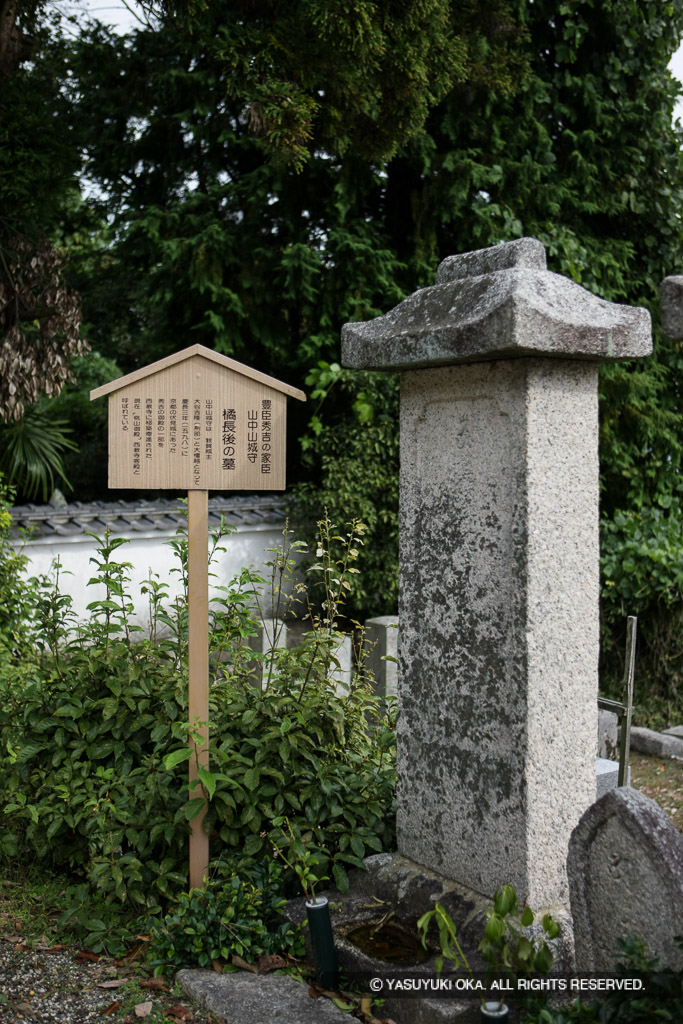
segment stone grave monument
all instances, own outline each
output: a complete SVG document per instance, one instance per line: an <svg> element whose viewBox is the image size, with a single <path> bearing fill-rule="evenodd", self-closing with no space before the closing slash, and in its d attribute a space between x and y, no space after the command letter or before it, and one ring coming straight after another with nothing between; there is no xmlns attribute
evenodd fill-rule
<svg viewBox="0 0 683 1024"><path fill-rule="evenodd" d="M621 957L614 940L630 936L647 943L648 955L658 957L662 966L683 972L683 948L677 945L675 937L683 933L683 838L669 817L655 802L636 790L623 788L611 791L587 810L572 835L569 846L568 871L576 946L576 967L582 971L613 971Z"/></svg>
<svg viewBox="0 0 683 1024"><path fill-rule="evenodd" d="M487 897L507 881L536 909L568 907L567 863L569 836L595 795L598 671L598 363L647 356L652 349L649 312L603 301L574 282L547 270L544 246L529 238L447 259L439 267L435 286L418 290L389 313L370 322L347 324L342 332L342 361L346 367L401 371L401 414L398 787L397 827L399 855Z"/></svg>

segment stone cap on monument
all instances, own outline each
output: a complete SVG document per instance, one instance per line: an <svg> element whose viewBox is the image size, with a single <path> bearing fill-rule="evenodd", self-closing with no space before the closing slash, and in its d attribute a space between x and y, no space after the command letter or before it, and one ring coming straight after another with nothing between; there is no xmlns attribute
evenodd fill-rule
<svg viewBox="0 0 683 1024"><path fill-rule="evenodd" d="M476 251L448 257L439 266L435 285L416 291L387 314L370 321L345 324L342 330L342 361L345 366L360 369L397 370L533 356L599 361L617 361L650 355L652 351L651 317L647 309L608 302L567 278L547 270L545 249L541 242L530 237Z"/></svg>

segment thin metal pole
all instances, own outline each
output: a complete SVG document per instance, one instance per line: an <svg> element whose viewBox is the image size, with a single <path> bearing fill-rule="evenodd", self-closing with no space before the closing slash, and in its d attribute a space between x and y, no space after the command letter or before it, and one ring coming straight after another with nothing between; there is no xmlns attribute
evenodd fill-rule
<svg viewBox="0 0 683 1024"><path fill-rule="evenodd" d="M188 491L188 654L189 676L189 723L191 733L199 734L199 742L190 739L193 755L189 763L190 784L197 778L197 764L205 768L209 766L208 743L209 696L208 671L208 491L203 490ZM209 839L203 827L206 809L206 803L199 815L192 820L189 847L189 889L203 887L209 868ZM200 787L191 791L192 798L201 795ZM197 729L196 722L206 723Z"/></svg>
<svg viewBox="0 0 683 1024"><path fill-rule="evenodd" d="M627 633L625 659L624 687L625 693L624 710L621 719L618 783L619 787L627 785L630 750L630 738L632 717L637 627L637 617L630 615L627 619Z"/></svg>

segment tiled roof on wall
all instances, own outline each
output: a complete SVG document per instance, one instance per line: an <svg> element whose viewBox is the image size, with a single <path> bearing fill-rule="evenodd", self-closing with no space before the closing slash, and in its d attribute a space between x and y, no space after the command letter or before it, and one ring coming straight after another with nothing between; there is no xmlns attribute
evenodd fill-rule
<svg viewBox="0 0 683 1024"><path fill-rule="evenodd" d="M155 532L173 532L187 521L181 500L176 498L152 501L72 503L60 505L33 505L16 506L11 509L14 537L26 530L30 530L30 539L43 540L87 533L103 534L108 526L112 534L124 535ZM281 525L285 519L284 500L280 495L260 495L241 497L209 497L209 527L218 527L222 516L228 525L247 528L262 525Z"/></svg>

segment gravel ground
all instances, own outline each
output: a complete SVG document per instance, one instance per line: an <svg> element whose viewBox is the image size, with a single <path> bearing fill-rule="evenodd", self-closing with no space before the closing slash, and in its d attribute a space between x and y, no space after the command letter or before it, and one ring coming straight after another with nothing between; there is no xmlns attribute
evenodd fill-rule
<svg viewBox="0 0 683 1024"><path fill-rule="evenodd" d="M65 951L55 952L40 949L31 951L23 949L21 945L0 939L0 1020L5 1024L26 1024L40 1021L51 1024L73 1024L101 1019L101 1013L112 1000L107 990L98 989L98 984L112 978L111 968L104 968L98 963L78 963L72 954Z"/></svg>
<svg viewBox="0 0 683 1024"><path fill-rule="evenodd" d="M27 949L22 942L11 942L0 936L0 1024L88 1024L107 1020L115 1024L137 1024L146 1019L148 1024L181 1024L216 1024L218 1018L198 1007L185 997L179 998L174 994L172 982L148 978L132 969L130 964L59 947Z"/></svg>

